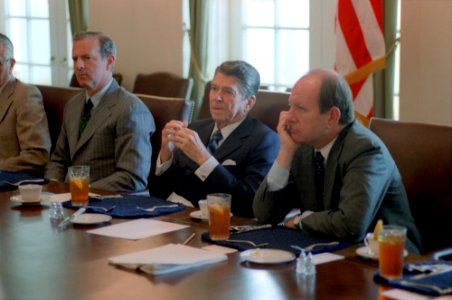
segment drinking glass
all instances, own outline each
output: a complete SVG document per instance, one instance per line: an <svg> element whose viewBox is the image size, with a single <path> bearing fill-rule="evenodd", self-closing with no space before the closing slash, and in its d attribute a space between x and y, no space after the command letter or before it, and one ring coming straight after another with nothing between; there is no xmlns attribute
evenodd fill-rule
<svg viewBox="0 0 452 300"><path fill-rule="evenodd" d="M397 279L402 278L404 261L404 252L407 229L403 227L395 225L384 225L382 230L378 233L379 255L379 263L380 275L388 279Z"/></svg>
<svg viewBox="0 0 452 300"><path fill-rule="evenodd" d="M69 182L70 189L71 195L71 201L72 205L77 206L83 206L88 204L88 200L90 175L90 167L83 165L78 165L76 166L72 166L68 168Z"/></svg>
<svg viewBox="0 0 452 300"><path fill-rule="evenodd" d="M217 193L207 195L207 205L209 213L209 228L210 238L213 240L225 240L229 238L230 218L231 198L231 194Z"/></svg>

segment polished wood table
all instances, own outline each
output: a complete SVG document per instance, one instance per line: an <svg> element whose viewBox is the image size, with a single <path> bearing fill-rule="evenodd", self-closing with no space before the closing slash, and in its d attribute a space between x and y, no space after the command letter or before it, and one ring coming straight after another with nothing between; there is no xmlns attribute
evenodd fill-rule
<svg viewBox="0 0 452 300"><path fill-rule="evenodd" d="M198 235L189 245L196 247L206 246L199 236L208 229L205 222L194 220L189 216L190 209L182 212L162 216L155 219L183 224L190 224L189 228L136 241L88 234L86 229L93 229L97 226L70 225L63 232L51 224L48 214L48 205L26 206L10 201L10 197L18 191L1 191L0 199L0 299L260 299L379 299L380 286L373 282L373 274L378 268L377 262L358 258L354 252L358 245L336 252L346 256L347 259L318 265L316 277L308 281L295 273L295 262L271 266L255 265L241 262L238 253L228 254L228 261L166 275L153 276L141 272L122 269L108 264L108 258L114 256L151 248L169 243L181 243L194 232ZM43 189L56 193L68 192L68 185L61 183L49 183ZM232 224L243 224L252 221L233 217ZM128 221L125 219L113 219L112 224ZM67 216L73 210L65 210Z"/></svg>

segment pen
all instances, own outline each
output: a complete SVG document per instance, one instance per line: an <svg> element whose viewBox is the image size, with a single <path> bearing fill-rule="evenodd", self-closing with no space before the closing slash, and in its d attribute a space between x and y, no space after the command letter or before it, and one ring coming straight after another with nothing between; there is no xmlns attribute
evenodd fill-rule
<svg viewBox="0 0 452 300"><path fill-rule="evenodd" d="M188 245L194 238L196 234L197 233L194 233L190 235L183 243L183 245Z"/></svg>

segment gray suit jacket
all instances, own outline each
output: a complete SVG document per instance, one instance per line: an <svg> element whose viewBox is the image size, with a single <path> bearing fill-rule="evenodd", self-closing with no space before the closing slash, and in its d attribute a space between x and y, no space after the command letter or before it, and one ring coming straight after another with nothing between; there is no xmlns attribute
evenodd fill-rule
<svg viewBox="0 0 452 300"><path fill-rule="evenodd" d="M422 249L420 235L414 223L410 210L405 190L397 167L386 147L380 139L369 130L355 121L341 132L334 144L329 155L325 172L325 177L323 203L317 203L316 198L314 168L314 149L308 145L301 146L295 155L290 172L291 178L288 185L280 191L271 192L267 190L267 180L265 180L258 190L253 203L253 209L259 221L277 223L283 220L284 216L293 208L298 208L315 212L303 219L302 224L303 231L308 234L342 239L354 242L362 241L366 233L372 230L378 219L383 219L384 224L401 225L407 228L408 232L407 247L409 251L417 253Z"/></svg>
<svg viewBox="0 0 452 300"><path fill-rule="evenodd" d="M14 171L22 171L42 175L49 158L51 143L48 127L47 118L44 108L41 94L37 88L33 86L25 84L12 77L7 83L0 95L0 170Z"/></svg>
<svg viewBox="0 0 452 300"><path fill-rule="evenodd" d="M47 169L46 178L62 181L65 179L68 167L72 165L90 165L90 187L108 190L129 192L142 190L146 188L151 165L151 158L152 150L149 137L155 132L155 125L154 120L149 110L139 98L122 88L114 80L97 107L92 111L90 120L79 138L79 125L85 102L85 91L72 98L65 106L63 123L56 146Z"/></svg>

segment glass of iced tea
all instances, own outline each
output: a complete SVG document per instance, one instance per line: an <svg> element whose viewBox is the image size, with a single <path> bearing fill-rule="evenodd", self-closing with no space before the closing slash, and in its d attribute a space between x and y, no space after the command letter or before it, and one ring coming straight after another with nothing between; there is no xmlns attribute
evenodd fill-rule
<svg viewBox="0 0 452 300"><path fill-rule="evenodd" d="M382 230L378 233L379 255L379 263L380 275L388 279L399 279L403 276L404 254L406 235L407 230L404 227L395 225L384 225Z"/></svg>
<svg viewBox="0 0 452 300"><path fill-rule="evenodd" d="M230 219L231 203L231 195L222 193L215 193L207 195L207 204L209 216L209 228L210 238L213 240L225 240L229 238Z"/></svg>
<svg viewBox="0 0 452 300"><path fill-rule="evenodd" d="M72 205L77 206L82 206L88 204L88 200L90 176L90 167L83 165L79 165L75 166L68 167L69 184L71 195L71 201Z"/></svg>

